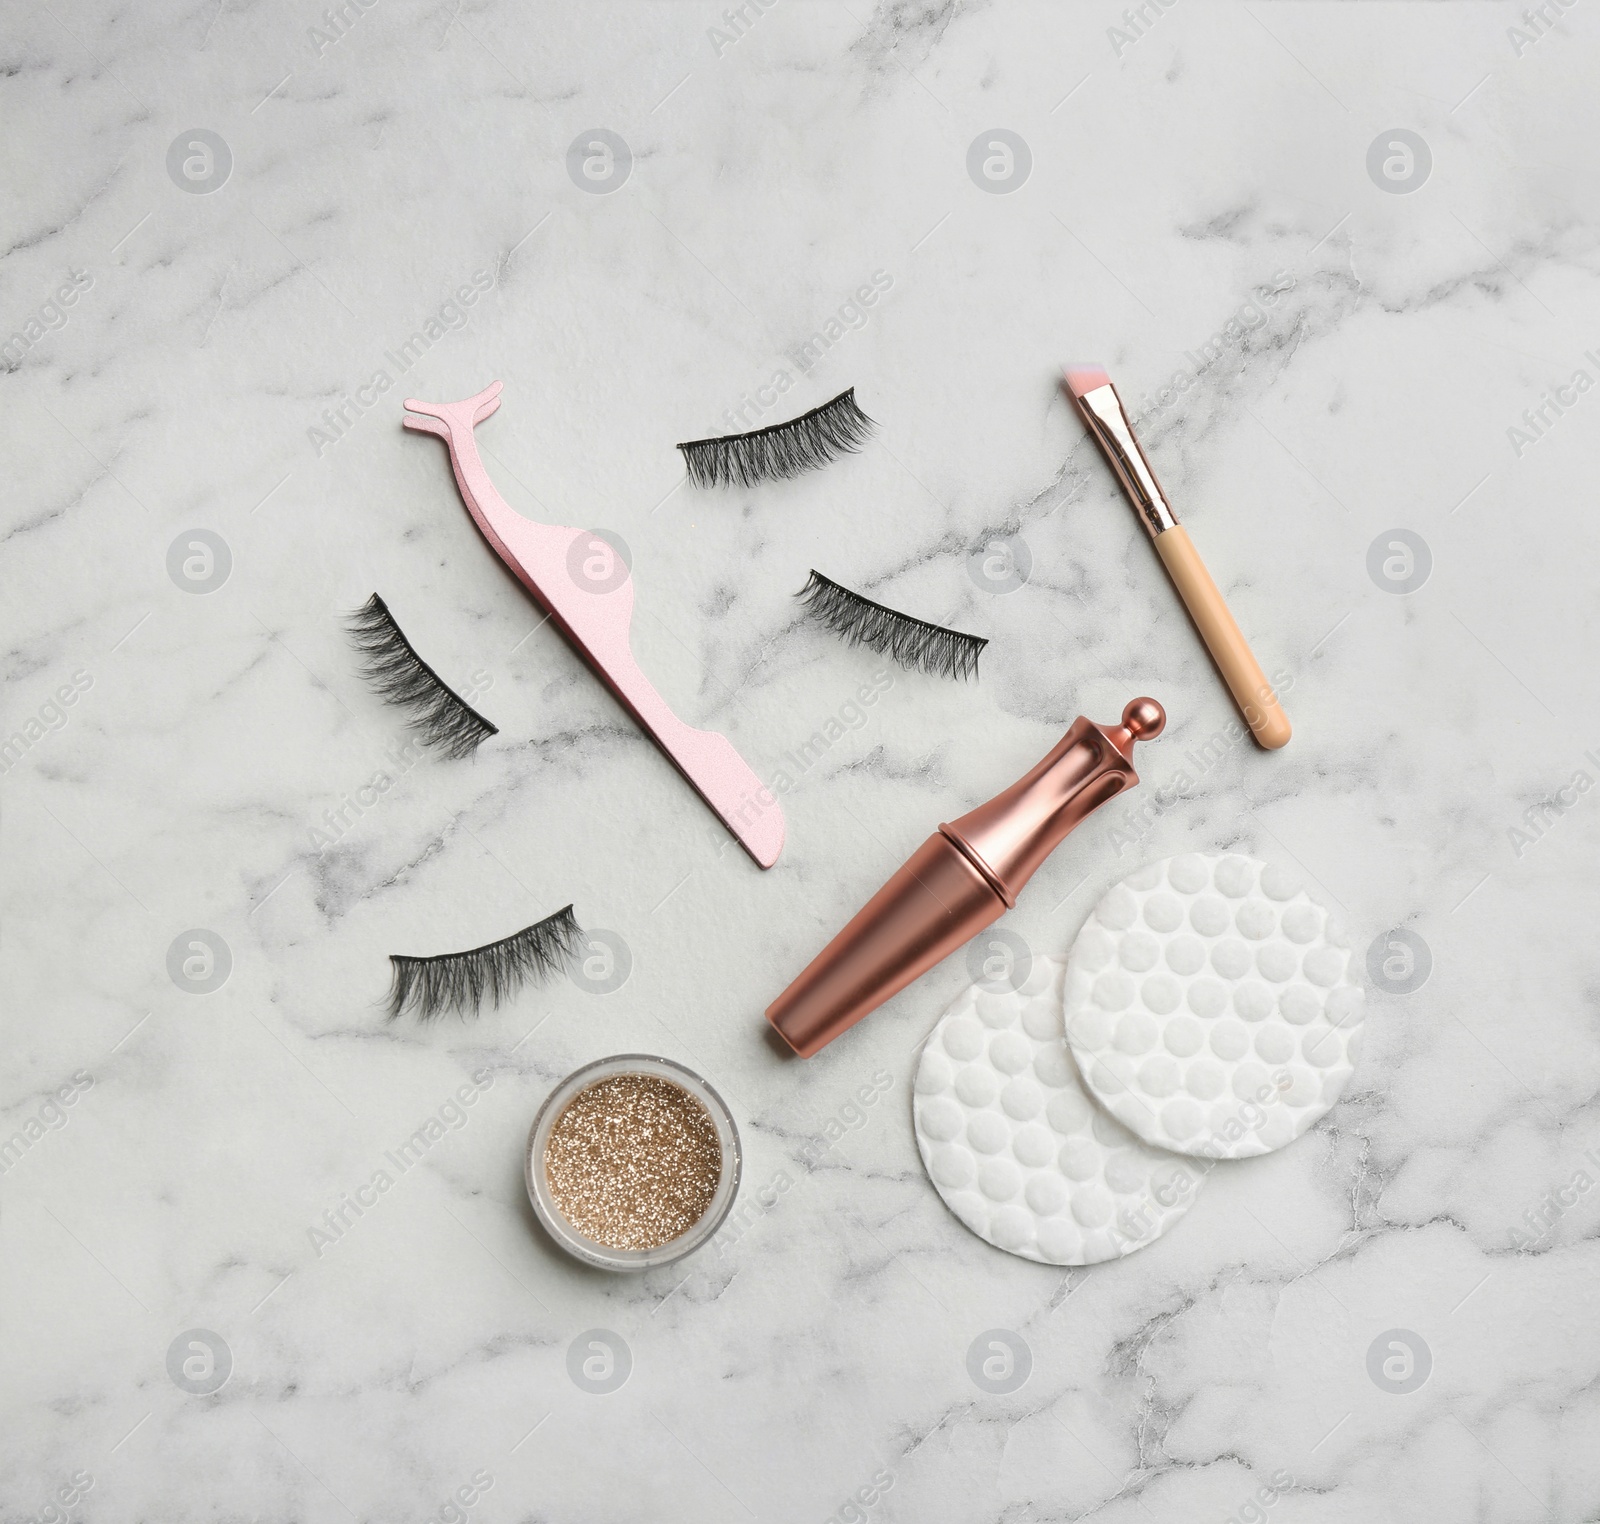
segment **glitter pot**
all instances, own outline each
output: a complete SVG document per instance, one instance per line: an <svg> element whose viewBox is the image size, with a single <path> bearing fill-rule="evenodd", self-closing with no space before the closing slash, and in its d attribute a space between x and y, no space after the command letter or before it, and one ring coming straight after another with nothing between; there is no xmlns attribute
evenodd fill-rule
<svg viewBox="0 0 1600 1524"><path fill-rule="evenodd" d="M555 1242L580 1262L610 1271L642 1270L676 1261L704 1245L724 1222L737 1193L742 1165L737 1128L723 1099L706 1081L676 1062L648 1055L626 1054L600 1060L575 1070L544 1100L530 1132L525 1165L526 1185L536 1217Z"/></svg>

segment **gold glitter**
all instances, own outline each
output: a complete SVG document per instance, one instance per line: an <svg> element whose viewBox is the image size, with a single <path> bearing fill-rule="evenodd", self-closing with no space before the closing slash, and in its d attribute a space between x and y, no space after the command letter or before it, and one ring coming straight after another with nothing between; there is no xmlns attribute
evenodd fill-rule
<svg viewBox="0 0 1600 1524"><path fill-rule="evenodd" d="M612 1249L636 1250L660 1247L683 1235L705 1214L721 1178L721 1150L714 1123L702 1103L671 1081L643 1074L623 1074L600 1080L579 1092L565 1107L549 1133L544 1154L545 1174L554 1203L572 1226L589 1238Z"/></svg>

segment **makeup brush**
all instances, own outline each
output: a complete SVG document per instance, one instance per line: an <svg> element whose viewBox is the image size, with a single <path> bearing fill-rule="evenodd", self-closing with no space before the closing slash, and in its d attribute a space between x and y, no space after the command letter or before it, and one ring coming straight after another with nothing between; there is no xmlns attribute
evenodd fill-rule
<svg viewBox="0 0 1600 1524"><path fill-rule="evenodd" d="M1177 520L1139 443L1114 386L1103 367L1086 364L1066 367L1065 383L1078 410L1151 537L1163 563L1255 740L1265 749L1278 749L1289 741L1292 730L1272 688L1187 533Z"/></svg>

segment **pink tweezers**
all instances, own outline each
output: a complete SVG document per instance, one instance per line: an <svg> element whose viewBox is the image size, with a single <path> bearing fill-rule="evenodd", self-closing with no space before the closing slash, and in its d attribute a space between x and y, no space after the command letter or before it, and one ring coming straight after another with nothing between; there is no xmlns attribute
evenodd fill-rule
<svg viewBox="0 0 1600 1524"><path fill-rule="evenodd" d="M785 840L785 822L779 802L724 735L692 728L679 719L638 667L631 650L630 631L635 597L630 575L609 591L586 588L568 570L575 540L587 547L594 538L587 530L538 523L513 510L493 485L475 444L474 428L498 409L502 382L496 381L474 397L441 405L408 399L405 427L444 438L462 498L481 532L572 645L762 868L775 864Z"/></svg>

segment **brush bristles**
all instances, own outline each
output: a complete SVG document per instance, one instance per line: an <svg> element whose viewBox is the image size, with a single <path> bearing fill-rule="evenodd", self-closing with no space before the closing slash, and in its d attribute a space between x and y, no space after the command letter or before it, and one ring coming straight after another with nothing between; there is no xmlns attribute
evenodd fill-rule
<svg viewBox="0 0 1600 1524"><path fill-rule="evenodd" d="M1092 364L1065 367L1064 374L1067 386L1075 399L1080 399L1089 392L1110 384L1109 374L1102 368Z"/></svg>
<svg viewBox="0 0 1600 1524"><path fill-rule="evenodd" d="M823 465L842 454L857 451L870 435L875 422L856 405L853 386L828 402L795 419L747 433L680 443L691 482L698 487L737 485L749 488L761 482L790 478Z"/></svg>
<svg viewBox="0 0 1600 1524"><path fill-rule="evenodd" d="M463 952L425 957L391 955L393 978L388 1007L391 1020L410 1007L424 1021L452 1011L462 1016L477 1013L486 994L497 1006L527 982L541 982L571 965L581 948L583 935L570 906L500 941Z"/></svg>
<svg viewBox="0 0 1600 1524"><path fill-rule="evenodd" d="M364 658L363 674L383 700L408 712L412 726L429 746L456 760L471 754L483 740L498 733L497 727L474 710L441 680L428 663L421 658L399 627L381 596L375 592L364 606L349 616L348 626L352 643Z"/></svg>
<svg viewBox="0 0 1600 1524"><path fill-rule="evenodd" d="M979 656L988 639L960 632L909 616L865 598L812 570L808 583L798 595L813 618L853 645L864 645L906 667L937 676L968 678L976 674Z"/></svg>

